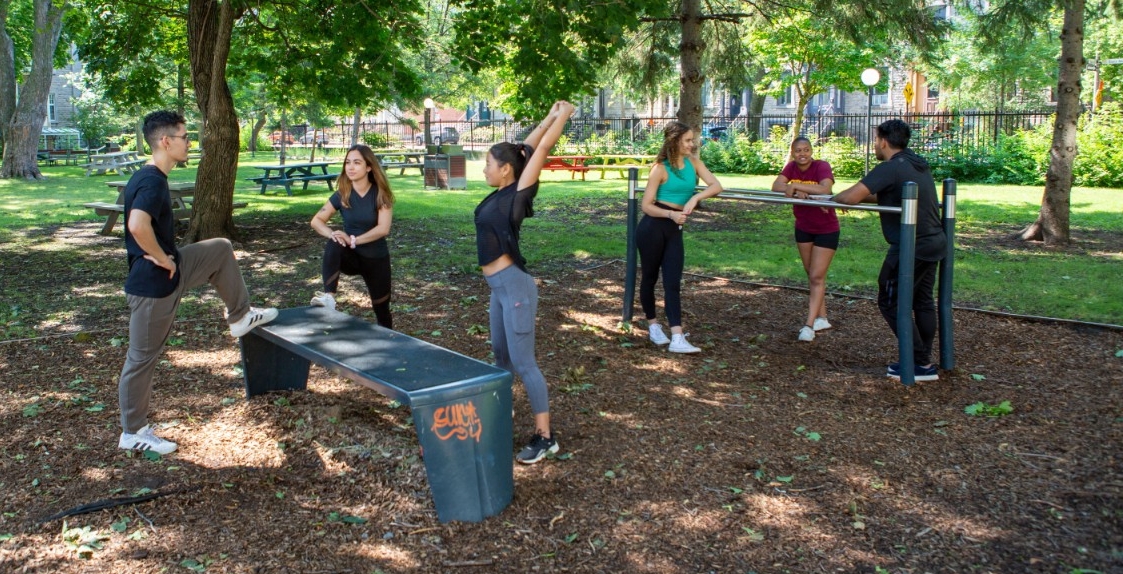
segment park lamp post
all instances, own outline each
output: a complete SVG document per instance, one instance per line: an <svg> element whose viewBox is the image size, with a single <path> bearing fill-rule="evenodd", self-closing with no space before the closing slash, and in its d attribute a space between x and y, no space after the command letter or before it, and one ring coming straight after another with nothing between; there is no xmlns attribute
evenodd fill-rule
<svg viewBox="0 0 1123 574"><path fill-rule="evenodd" d="M860 74L861 81L867 88L868 95L867 106L867 130L865 160L865 173L869 172L870 141L872 137L872 99L874 87L880 80L880 74L878 70L874 68L867 68Z"/></svg>
<svg viewBox="0 0 1123 574"><path fill-rule="evenodd" d="M435 101L431 98L425 98L424 103L425 110L424 113L424 139L426 150L432 143L431 132L430 127L432 110L435 106Z"/></svg>

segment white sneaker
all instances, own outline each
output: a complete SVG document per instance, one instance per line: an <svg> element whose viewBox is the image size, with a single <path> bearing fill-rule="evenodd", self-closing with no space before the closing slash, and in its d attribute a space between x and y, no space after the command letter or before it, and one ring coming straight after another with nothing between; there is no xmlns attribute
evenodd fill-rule
<svg viewBox="0 0 1123 574"><path fill-rule="evenodd" d="M805 325L800 329L798 339L800 341L809 342L815 340L815 333L813 328Z"/></svg>
<svg viewBox="0 0 1123 574"><path fill-rule="evenodd" d="M144 451L153 451L163 455L169 454L173 452L177 449L177 444L173 442L157 437L154 433L150 425L146 425L136 433L127 433L123 432L119 440L119 448L127 450Z"/></svg>
<svg viewBox="0 0 1123 574"><path fill-rule="evenodd" d="M310 305L317 307L324 307L330 310L336 310L336 302L334 296L330 293L322 292L318 292L311 300Z"/></svg>
<svg viewBox="0 0 1123 574"><path fill-rule="evenodd" d="M229 325L232 335L237 338L241 338L256 327L270 322L278 316L278 312L276 308L258 309L251 307L249 311L238 321Z"/></svg>
<svg viewBox="0 0 1123 574"><path fill-rule="evenodd" d="M686 340L684 335L678 334L673 334L668 349L669 351L675 353L689 354L700 353L701 349L692 345Z"/></svg>
<svg viewBox="0 0 1123 574"><path fill-rule="evenodd" d="M814 320L813 325L813 330L817 332L818 331L826 330L832 328L832 326L826 317L819 317Z"/></svg>
<svg viewBox="0 0 1123 574"><path fill-rule="evenodd" d="M667 345L672 341L668 338L659 324L653 324L648 324L648 335L651 342L657 345Z"/></svg>

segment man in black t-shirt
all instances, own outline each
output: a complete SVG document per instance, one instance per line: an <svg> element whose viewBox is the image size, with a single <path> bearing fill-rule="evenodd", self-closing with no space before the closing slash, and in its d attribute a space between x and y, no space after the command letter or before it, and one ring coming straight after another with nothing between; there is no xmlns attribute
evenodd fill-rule
<svg viewBox="0 0 1123 574"><path fill-rule="evenodd" d="M915 381L932 381L938 379L937 367L929 361L937 328L935 304L933 293L938 263L945 257L946 243L935 184L927 161L907 148L912 133L907 123L900 120L890 120L878 125L874 142L876 157L883 162L876 166L857 184L834 196L833 201L850 205L876 200L877 205L901 207L904 183L916 182L918 192L913 300L914 325L913 329ZM882 233L889 246L879 277L878 306L893 332L897 336L898 279L901 215L897 213L880 213ZM886 375L900 379L900 363L891 363Z"/></svg>
<svg viewBox="0 0 1123 574"><path fill-rule="evenodd" d="M257 326L267 323L277 316L277 309L255 309L250 307L248 293L228 239L212 239L177 248L174 235L175 218L166 176L177 163L186 160L189 143L184 118L178 113L160 110L145 117L143 130L145 139L152 151L151 160L131 177L124 192L125 241L129 271L125 284L126 298L130 309L129 348L119 382L122 433L118 448L130 450L149 450L163 454L175 452L176 443L157 437L148 423L148 413L156 364L171 330L180 300L186 290L208 283L213 285L226 306L231 334L241 337Z"/></svg>

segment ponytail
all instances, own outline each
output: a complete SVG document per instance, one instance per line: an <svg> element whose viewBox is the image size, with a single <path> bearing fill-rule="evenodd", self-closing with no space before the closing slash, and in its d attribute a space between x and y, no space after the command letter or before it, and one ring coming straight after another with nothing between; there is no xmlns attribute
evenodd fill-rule
<svg viewBox="0 0 1123 574"><path fill-rule="evenodd" d="M508 165L512 167L515 181L518 181L526 165L534 151L532 146L524 143L513 144L508 142L502 142L492 146L489 151L490 155L495 158L499 166Z"/></svg>

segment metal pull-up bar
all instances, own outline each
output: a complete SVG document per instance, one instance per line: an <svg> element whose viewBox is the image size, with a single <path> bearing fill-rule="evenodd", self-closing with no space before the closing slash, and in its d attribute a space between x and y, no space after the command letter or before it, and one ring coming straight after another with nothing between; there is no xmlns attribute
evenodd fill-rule
<svg viewBox="0 0 1123 574"><path fill-rule="evenodd" d="M917 184L907 181L902 192L902 208L867 204L846 205L820 200L804 200L788 198L782 192L733 188L725 190L716 197L772 203L901 214L900 255L898 282L897 335L902 384L909 386L915 383L915 367L913 355L913 296L916 238L917 208ZM943 221L947 242L947 251L939 266L938 317L940 344L940 368L947 370L954 369L952 301L956 182L951 178L943 181ZM637 250L635 233L638 222L640 196L639 189L639 169L631 168L628 172L627 238L626 271L622 320L628 322L632 321L637 270Z"/></svg>

